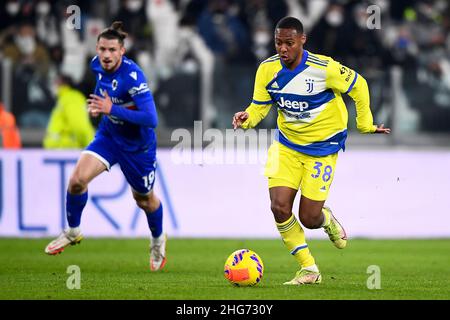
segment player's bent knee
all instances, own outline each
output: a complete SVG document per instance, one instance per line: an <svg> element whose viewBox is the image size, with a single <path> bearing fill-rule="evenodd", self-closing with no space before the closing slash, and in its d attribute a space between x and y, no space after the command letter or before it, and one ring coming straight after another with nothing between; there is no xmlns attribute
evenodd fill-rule
<svg viewBox="0 0 450 320"><path fill-rule="evenodd" d="M300 220L303 226L309 229L316 229L321 227L323 220L322 222L322 218L320 218L314 215L306 213L301 213L300 216Z"/></svg>
<svg viewBox="0 0 450 320"><path fill-rule="evenodd" d="M274 215L276 221L279 223L283 222L290 218L292 214L292 209L290 205L285 204L278 201L272 201L271 205L271 209Z"/></svg>
<svg viewBox="0 0 450 320"><path fill-rule="evenodd" d="M136 201L137 205L146 212L153 212L157 210L159 206L159 203L157 206L153 204L148 201Z"/></svg>
<svg viewBox="0 0 450 320"><path fill-rule="evenodd" d="M149 193L145 194L141 194L136 191L133 191L133 197L136 202L137 206L143 210L147 213L155 212L159 207L160 205L160 201L158 197L155 194L153 190L152 189Z"/></svg>
<svg viewBox="0 0 450 320"><path fill-rule="evenodd" d="M145 211L148 211L149 206L148 205L148 200L138 199L134 199L136 200L136 204L137 206Z"/></svg>
<svg viewBox="0 0 450 320"><path fill-rule="evenodd" d="M83 191L87 189L87 181L80 177L76 175L73 175L70 179L68 189L69 193L74 194L79 194L83 192Z"/></svg>
<svg viewBox="0 0 450 320"><path fill-rule="evenodd" d="M154 196L150 196L150 197L141 198L139 197L135 197L136 202L137 206L144 210L146 212L152 212L156 211L159 207L160 206L160 202L158 198Z"/></svg>

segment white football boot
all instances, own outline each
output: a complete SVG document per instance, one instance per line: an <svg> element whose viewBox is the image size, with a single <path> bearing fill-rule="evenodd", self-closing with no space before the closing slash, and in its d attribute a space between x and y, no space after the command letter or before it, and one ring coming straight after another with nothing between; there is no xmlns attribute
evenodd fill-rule
<svg viewBox="0 0 450 320"><path fill-rule="evenodd" d="M60 254L66 247L70 245L74 245L80 243L83 238L82 234L77 227L76 231L68 229L63 231L58 237L47 245L45 249L45 253L52 255Z"/></svg>
<svg viewBox="0 0 450 320"><path fill-rule="evenodd" d="M163 269L166 263L166 247L167 237L165 233L163 233L157 238L152 238L151 240L150 251L150 270L153 271L157 271Z"/></svg>
<svg viewBox="0 0 450 320"><path fill-rule="evenodd" d="M347 236L345 231L343 227L335 217L332 212L330 208L324 206L323 209L328 211L330 214L330 222L329 226L325 227L324 226L324 230L328 235L330 240L332 241L336 248L340 249L344 249L346 247L347 243Z"/></svg>

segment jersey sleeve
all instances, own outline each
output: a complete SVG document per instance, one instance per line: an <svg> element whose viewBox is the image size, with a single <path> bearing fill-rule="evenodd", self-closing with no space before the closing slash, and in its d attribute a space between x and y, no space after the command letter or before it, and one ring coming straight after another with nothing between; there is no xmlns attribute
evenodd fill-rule
<svg viewBox="0 0 450 320"><path fill-rule="evenodd" d="M265 64L260 64L256 73L255 80L253 96L252 101L245 111L249 114L249 118L244 122L242 124L242 128L246 129L255 127L258 123L266 117L273 103L272 99L266 88L269 81L265 68Z"/></svg>
<svg viewBox="0 0 450 320"><path fill-rule="evenodd" d="M349 93L353 88L357 79L358 75L355 71L347 67L342 65L338 61L331 60L328 64L326 72L327 72L327 76L326 83L327 87L333 89L337 90L342 93Z"/></svg>
<svg viewBox="0 0 450 320"><path fill-rule="evenodd" d="M135 124L156 128L158 121L156 109L153 97L148 86L146 76L139 70L135 70L128 75L127 90L135 105L138 110L132 110L113 104L110 114L122 120Z"/></svg>
<svg viewBox="0 0 450 320"><path fill-rule="evenodd" d="M101 96L100 88L99 87L99 83L98 80L94 89L94 93L92 93L98 96Z"/></svg>
<svg viewBox="0 0 450 320"><path fill-rule="evenodd" d="M98 58L98 56L94 56L92 60L91 61L90 66L91 70L95 76L97 81L96 82L96 86L95 86L93 94L98 95L96 96L101 96L101 94L99 86L99 80L101 76Z"/></svg>
<svg viewBox="0 0 450 320"><path fill-rule="evenodd" d="M356 121L358 130L362 133L372 133L376 131L376 127L373 123L373 117L370 108L370 96L368 86L366 80L360 75L353 70L343 65L336 61L331 60L327 67L327 74L326 83L327 87L349 95L354 100L357 114Z"/></svg>

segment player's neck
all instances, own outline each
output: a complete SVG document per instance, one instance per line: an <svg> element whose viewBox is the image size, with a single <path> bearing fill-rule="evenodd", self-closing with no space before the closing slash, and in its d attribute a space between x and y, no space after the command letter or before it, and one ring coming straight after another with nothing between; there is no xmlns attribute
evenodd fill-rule
<svg viewBox="0 0 450 320"><path fill-rule="evenodd" d="M286 65L287 68L291 70L295 70L299 65L301 62L303 58L304 53L304 49L301 49L301 50L296 60L290 65Z"/></svg>
<svg viewBox="0 0 450 320"><path fill-rule="evenodd" d="M120 67L123 61L123 55L121 59L120 59L118 63L113 70L109 71L104 70L107 72L107 73L112 74L116 72Z"/></svg>

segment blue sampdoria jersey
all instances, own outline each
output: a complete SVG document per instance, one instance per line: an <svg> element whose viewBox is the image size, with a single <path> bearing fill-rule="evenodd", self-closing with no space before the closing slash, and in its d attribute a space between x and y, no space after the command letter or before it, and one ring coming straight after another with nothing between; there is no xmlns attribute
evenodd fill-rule
<svg viewBox="0 0 450 320"><path fill-rule="evenodd" d="M95 73L97 80L95 91L95 95L104 96L105 90L111 98L113 104L110 115L104 116L101 120L97 134L109 137L118 145L121 150L133 152L147 150L153 154L156 149L156 136L153 129L157 126L157 114L153 98L149 89L145 75L135 62L123 56L121 66L113 73L108 73L101 66L98 56L92 58L91 69Z"/></svg>

